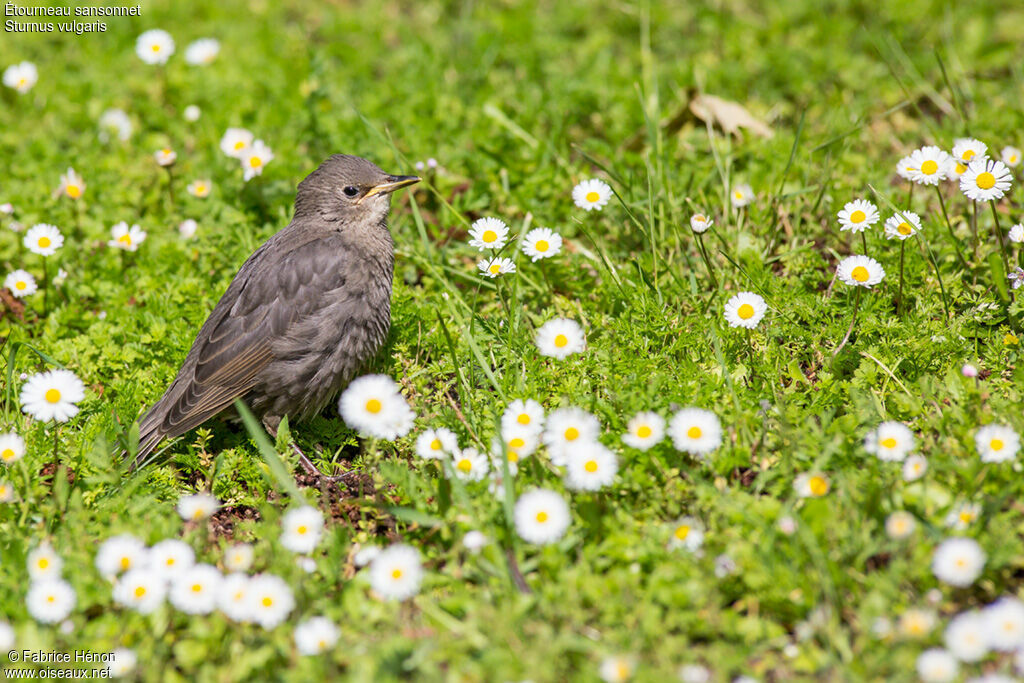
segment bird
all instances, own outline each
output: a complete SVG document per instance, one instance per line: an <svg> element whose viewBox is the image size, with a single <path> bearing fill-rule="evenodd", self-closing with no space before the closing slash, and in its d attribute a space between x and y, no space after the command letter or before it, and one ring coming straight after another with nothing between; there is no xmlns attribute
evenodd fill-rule
<svg viewBox="0 0 1024 683"><path fill-rule="evenodd" d="M139 441L133 466L141 466L164 438L178 437L231 408L236 399L241 399L273 436L285 415L291 424L318 414L381 347L390 329L390 305L395 247L387 223L392 192L421 181L416 175L390 175L370 161L353 155L333 154L298 184L292 221L262 244L242 265L198 333L176 377L159 400L139 419ZM303 467L311 474L321 474L294 444Z"/></svg>

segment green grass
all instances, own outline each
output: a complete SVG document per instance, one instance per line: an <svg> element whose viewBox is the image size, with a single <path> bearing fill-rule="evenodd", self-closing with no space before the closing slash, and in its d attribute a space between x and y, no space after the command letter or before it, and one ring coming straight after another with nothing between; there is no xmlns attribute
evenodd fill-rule
<svg viewBox="0 0 1024 683"><path fill-rule="evenodd" d="M893 173L897 159L916 147L973 134L994 149L1024 143L1024 10L1014 3L691 3L253 2L147 3L140 18L107 20L106 34L4 34L0 67L26 59L38 65L41 80L28 95L0 92L0 200L15 203L17 221L56 223L69 240L50 262L69 272L44 317L41 293L1 313L3 427L25 435L30 453L8 473L20 499L0 508L0 615L16 627L18 649L136 649L142 680L303 680L342 675L358 680L594 680L605 655L634 654L637 680L671 680L682 663L705 662L720 681L744 674L775 680L912 680L916 655L938 644L948 616L1018 590L1023 551L1020 464L981 465L972 436L981 423L1002 422L1022 430L1019 345L1004 343L1007 332L1021 335L1022 306L1003 297L989 210L979 211L980 251L965 271L957 261L933 191L913 194L950 303L947 318L933 267L916 243L907 242L904 314L895 315L899 248L872 229L867 250L889 273L882 285L865 294L850 343L831 359L851 320L853 293L832 278L837 259L862 247L839 229L834 214L855 196L906 208L906 185ZM289 432L323 468L358 469L365 482L348 490L304 487L300 495L333 519L308 575L277 542L279 517L294 499L244 428L215 423L170 445L168 462L131 474L111 458L113 443L172 380L199 327L247 255L288 221L296 183L334 151L365 155L391 173L412 173L414 161L435 157L441 168L393 201L391 224L397 251L392 331L386 348L368 369L397 378L420 419L408 438L372 445L346 428L333 409ZM590 410L602 421L602 441L621 454L615 486L594 494L568 493L574 522L559 544L537 549L516 539L504 504L480 484L449 482L411 448L419 428L445 425L466 445L490 440L506 401L520 397ZM233 539L256 544L256 570L278 573L295 589L298 606L288 623L271 632L163 609L148 617L115 607L92 562L99 542L124 531L150 542L181 536L212 564ZM519 274L481 282L465 237L469 221L484 215L501 217L519 235L528 226L552 226L568 240L561 256L537 265L517 254ZM690 406L714 410L725 426L724 444L704 463L679 453L666 441L644 455L618 441L634 412ZM18 376L57 364L73 369L88 385L81 413L57 433L58 460L75 473L73 484L52 475L54 429L20 413ZM428 573L420 595L403 605L379 601L352 565L352 545L399 541L419 547ZM990 556L982 577L968 590L939 585L928 567L950 506L963 500L982 503L982 516L968 531ZM25 553L50 538L79 597L69 633L34 623L25 607ZM739 102L774 128L774 138L728 138L690 117L668 131L694 89ZM910 424L930 465L924 482L905 483L896 464L878 462L861 448L865 432L890 418ZM217 145L225 128L251 128L276 154L263 175L249 184ZM180 521L173 509L179 495L208 486L228 506L232 538ZM560 315L583 324L589 349L560 363L537 355L533 330ZM939 587L938 627L921 640L873 637L871 623L920 606ZM339 624L342 640L328 655L298 657L291 627L321 613ZM721 307L734 292L762 292L772 310L750 335L726 327ZM145 65L133 54L136 35L158 26L179 43L165 70ZM674 519L694 515L708 528L702 556L665 549ZM604 177L619 195L601 212L584 213L569 198L575 182ZM22 250L7 218L0 232L0 267L42 274L41 259ZM97 118L110 106L128 111L136 130L127 143L97 141ZM525 461L513 489L565 488L543 454ZM120 220L141 224L150 237L125 260L104 245ZM687 222L696 209L716 219L705 240L720 286L713 288ZM183 47L204 35L221 40L221 55L204 69L184 64ZM825 498L801 501L792 490L796 475L824 471L833 487ZM883 520L902 508L918 517L918 531L905 542L887 539ZM173 205L151 153L167 144L178 152ZM969 206L950 184L947 204L957 237L970 244ZM68 165L89 185L79 204L52 194ZM1019 182L1000 206L1003 230L1024 217ZM750 182L758 199L743 211L730 208L726 187ZM479 528L495 541L477 557L464 551L462 535ZM215 183L210 199L190 198L184 185L207 176ZM175 226L188 217L201 225L194 241L180 240ZM531 592L517 591L505 552L512 552ZM733 575L716 577L714 559L725 553L737 563ZM992 373L979 382L960 376L965 361ZM187 124L180 113L190 103L202 107L201 120ZM786 514L798 520L792 537L776 527ZM293 470L296 460L282 439L277 452ZM988 657L990 665L1009 672L1009 658Z"/></svg>

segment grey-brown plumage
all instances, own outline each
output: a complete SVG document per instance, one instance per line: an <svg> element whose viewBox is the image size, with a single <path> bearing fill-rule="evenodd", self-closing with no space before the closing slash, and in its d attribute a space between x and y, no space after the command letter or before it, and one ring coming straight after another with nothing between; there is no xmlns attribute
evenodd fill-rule
<svg viewBox="0 0 1024 683"><path fill-rule="evenodd" d="M386 224L392 191L420 180L414 176L391 176L363 158L334 154L298 185L293 221L268 240L245 262L199 332L177 376L163 396L140 420L138 464L166 437L180 436L230 407L236 398L240 398L273 429L285 414L292 422L316 415L382 345L390 325L390 301L393 267L393 242Z"/></svg>

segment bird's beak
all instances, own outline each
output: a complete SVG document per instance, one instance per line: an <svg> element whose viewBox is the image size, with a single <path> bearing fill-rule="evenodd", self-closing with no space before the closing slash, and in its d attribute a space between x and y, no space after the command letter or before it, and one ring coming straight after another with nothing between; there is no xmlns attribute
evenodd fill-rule
<svg viewBox="0 0 1024 683"><path fill-rule="evenodd" d="M387 181L371 188L363 197L360 201L366 200L373 196L390 193L398 189L420 182L421 178L416 176L393 176L387 176Z"/></svg>

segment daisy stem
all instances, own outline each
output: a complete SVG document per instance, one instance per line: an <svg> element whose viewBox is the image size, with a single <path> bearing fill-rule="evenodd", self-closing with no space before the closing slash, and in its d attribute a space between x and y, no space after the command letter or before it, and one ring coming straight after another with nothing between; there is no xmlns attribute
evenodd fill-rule
<svg viewBox="0 0 1024 683"><path fill-rule="evenodd" d="M833 361L837 356L847 343L853 331L858 314L862 287L856 286L855 300L853 313L850 324L843 339L833 353Z"/></svg>
<svg viewBox="0 0 1024 683"><path fill-rule="evenodd" d="M900 317L902 306L902 295L904 283L904 262L905 240L901 240L900 245L900 280L897 301L897 316Z"/></svg>
<svg viewBox="0 0 1024 683"><path fill-rule="evenodd" d="M43 258L43 278L42 285L44 296L44 304L43 315L45 318L48 314L48 290L49 292L48 283L48 262L45 256Z"/></svg>
<svg viewBox="0 0 1024 683"><path fill-rule="evenodd" d="M173 183L173 174L170 165L165 167L167 173L168 189L168 193L171 205L171 212L174 212L175 201Z"/></svg>
<svg viewBox="0 0 1024 683"><path fill-rule="evenodd" d="M867 255L868 252L866 240L866 230L860 231L862 241L863 251L864 255Z"/></svg>
<svg viewBox="0 0 1024 683"><path fill-rule="evenodd" d="M714 289L718 291L718 282L703 243L703 238L701 234L697 233L697 237L698 247L704 261Z"/></svg>
<svg viewBox="0 0 1024 683"><path fill-rule="evenodd" d="M920 233L917 234L925 248L928 257L933 266L939 285L943 305L947 318L951 318L951 317L943 281L940 273L939 266L927 242L920 238Z"/></svg>
<svg viewBox="0 0 1024 683"><path fill-rule="evenodd" d="M977 226L977 201L972 201L972 209L971 226L973 238L973 256L975 261L977 260L977 256L979 244L979 240Z"/></svg>
<svg viewBox="0 0 1024 683"><path fill-rule="evenodd" d="M994 219L994 235L996 240L999 245L1004 267L1005 275L1009 275L1009 262L999 222L998 213L996 206L995 201L989 201ZM1014 297L1012 287L1008 291L1012 302Z"/></svg>
<svg viewBox="0 0 1024 683"><path fill-rule="evenodd" d="M944 201L940 188L936 184L935 188L939 199L940 205L945 222L948 231L956 253L965 271L970 270L961 251L959 242L955 236L947 212Z"/></svg>

